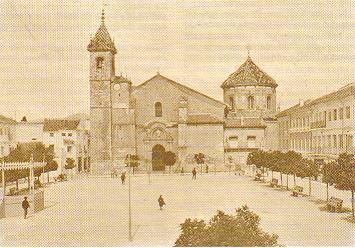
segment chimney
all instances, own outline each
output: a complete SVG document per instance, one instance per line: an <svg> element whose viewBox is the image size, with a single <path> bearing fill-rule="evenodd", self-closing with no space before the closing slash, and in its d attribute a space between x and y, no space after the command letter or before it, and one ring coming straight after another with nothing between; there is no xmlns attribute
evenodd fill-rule
<svg viewBox="0 0 355 248"><path fill-rule="evenodd" d="M26 116L23 116L21 120L21 122L27 122L27 120Z"/></svg>

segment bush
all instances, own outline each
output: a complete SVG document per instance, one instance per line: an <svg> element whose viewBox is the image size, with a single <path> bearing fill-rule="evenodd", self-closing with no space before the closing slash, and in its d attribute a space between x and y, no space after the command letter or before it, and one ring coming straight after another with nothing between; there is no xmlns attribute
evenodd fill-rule
<svg viewBox="0 0 355 248"><path fill-rule="evenodd" d="M260 217L256 214L249 210L249 209L246 205L236 210L236 215L229 215L219 210L216 215L210 220L208 224L203 220L196 220L198 219L191 220L190 218L186 219L184 223L181 224L181 233L175 243L175 246L193 246L197 247L206 246L276 246L278 245L277 241L278 237L276 234L269 234L265 232L259 227Z"/></svg>

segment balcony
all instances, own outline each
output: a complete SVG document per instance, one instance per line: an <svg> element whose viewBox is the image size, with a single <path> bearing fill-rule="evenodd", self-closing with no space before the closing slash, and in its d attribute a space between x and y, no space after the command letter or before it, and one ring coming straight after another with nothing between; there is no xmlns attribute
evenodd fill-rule
<svg viewBox="0 0 355 248"><path fill-rule="evenodd" d="M322 121L312 122L311 125L311 129L321 128L325 128L326 126L326 121L324 120Z"/></svg>

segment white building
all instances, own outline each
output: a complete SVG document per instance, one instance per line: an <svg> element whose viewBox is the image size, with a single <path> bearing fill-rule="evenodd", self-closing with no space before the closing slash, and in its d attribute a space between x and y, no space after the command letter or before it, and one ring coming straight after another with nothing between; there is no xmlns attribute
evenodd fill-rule
<svg viewBox="0 0 355 248"><path fill-rule="evenodd" d="M279 149L283 151L292 150L299 152L308 157L321 160L331 160L337 158L340 153L354 153L355 141L354 142L355 132L355 118L354 113L355 109L355 84L349 84L332 93L320 97L314 100L310 100L303 102L283 111L277 115L279 127Z"/></svg>
<svg viewBox="0 0 355 248"><path fill-rule="evenodd" d="M0 115L0 158L6 156L10 153L10 149L15 145L15 133L16 121L10 118Z"/></svg>
<svg viewBox="0 0 355 248"><path fill-rule="evenodd" d="M89 170L89 154L88 149L89 139L87 121L85 120L77 120L55 119L45 119L43 129L43 141L46 147L53 146L55 155L55 159L58 163L59 167L58 169L58 173L65 172L65 167L66 159L70 158L74 159L76 164L75 171L80 172Z"/></svg>
<svg viewBox="0 0 355 248"><path fill-rule="evenodd" d="M23 117L21 121L22 122L17 122L16 127L16 138L15 136L16 143L37 142L43 142L43 121L40 120L36 121L27 121L27 117Z"/></svg>

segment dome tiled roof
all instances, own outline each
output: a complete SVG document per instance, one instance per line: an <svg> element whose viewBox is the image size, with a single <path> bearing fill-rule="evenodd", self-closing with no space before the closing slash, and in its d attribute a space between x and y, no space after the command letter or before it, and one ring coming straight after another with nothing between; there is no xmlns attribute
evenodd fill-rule
<svg viewBox="0 0 355 248"><path fill-rule="evenodd" d="M108 32L104 22L102 22L94 37L91 39L89 44L87 48L87 50L91 52L96 51L110 51L114 53L115 55L117 52L114 43L111 38L109 33Z"/></svg>
<svg viewBox="0 0 355 248"><path fill-rule="evenodd" d="M246 86L253 85L264 86L277 87L277 84L274 79L260 69L252 60L249 56L248 56L247 60L239 67L237 71L233 73L225 80L221 86L223 88L227 88L239 86Z"/></svg>

